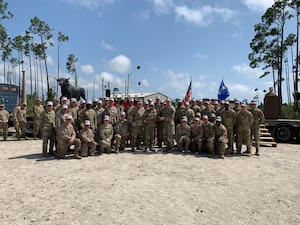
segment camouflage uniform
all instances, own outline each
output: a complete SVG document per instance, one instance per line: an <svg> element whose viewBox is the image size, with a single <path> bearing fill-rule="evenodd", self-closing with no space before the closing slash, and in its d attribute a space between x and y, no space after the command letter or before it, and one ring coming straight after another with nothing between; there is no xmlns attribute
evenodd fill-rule
<svg viewBox="0 0 300 225"><path fill-rule="evenodd" d="M34 121L33 119L34 126L33 133L33 137L36 139L38 135L38 134L41 130L41 120L40 116L41 114L44 110L43 104L42 106L41 104L39 105L35 104L33 107Z"/></svg>
<svg viewBox="0 0 300 225"><path fill-rule="evenodd" d="M227 130L225 126L223 124L219 124L219 122L217 122L214 127L215 133L215 148L217 153L221 155L222 158L224 158L225 151L226 147L226 145L228 142L227 134Z"/></svg>
<svg viewBox="0 0 300 225"><path fill-rule="evenodd" d="M264 114L263 113L260 109L256 108L252 108L248 110L253 114L253 123L251 127L251 138L252 136L254 137L256 152L256 153L254 154L259 155L260 139L260 124L264 124L265 120ZM252 137L251 139L251 146L252 144Z"/></svg>
<svg viewBox="0 0 300 225"><path fill-rule="evenodd" d="M79 155L79 151L81 147L81 142L79 138L76 138L76 133L74 128L72 124L65 125L67 124L65 123L59 127L57 137L58 144L57 155L58 158L64 158L67 152L70 145L75 145L74 152L74 158L80 158ZM72 144L71 142L70 144L70 140L73 140Z"/></svg>
<svg viewBox="0 0 300 225"><path fill-rule="evenodd" d="M41 113L41 138L43 142L42 149L44 155L46 155L47 154L48 140L50 140L49 149L49 154L53 154L53 148L55 141L55 111L51 109L52 110L47 110L47 109Z"/></svg>
<svg viewBox="0 0 300 225"><path fill-rule="evenodd" d="M237 153L241 154L241 150L243 142L243 140L246 144L247 149L246 154L247 152L250 157L251 153L251 129L253 122L253 117L252 113L247 110L244 111L242 110L238 112L236 117L237 133L237 144L236 142L237 148Z"/></svg>
<svg viewBox="0 0 300 225"><path fill-rule="evenodd" d="M20 110L20 106L19 105L15 107L13 111L13 118L14 126L16 133L16 137L19 138L20 134L20 126L19 122L17 118L18 111Z"/></svg>
<svg viewBox="0 0 300 225"><path fill-rule="evenodd" d="M101 124L99 128L99 139L100 137L99 146L99 152L101 155L104 151L105 149L106 153L111 153L111 141L113 137L114 131L113 126L110 124L104 125L106 124Z"/></svg>
<svg viewBox="0 0 300 225"><path fill-rule="evenodd" d="M158 102L155 102L155 107L157 114L156 125L156 129L157 143L158 147L162 147L163 137L163 122L159 120L160 116L160 115L162 108L160 104L160 101L156 101Z"/></svg>
<svg viewBox="0 0 300 225"><path fill-rule="evenodd" d="M144 107L141 106L141 102L137 104L141 107L137 106L129 113L128 117L128 121L131 127L131 146L133 151L135 147L141 148L140 145L142 141L142 139L144 135L144 125L142 117L145 111Z"/></svg>
<svg viewBox="0 0 300 225"><path fill-rule="evenodd" d="M81 156L85 157L89 156L93 156L96 148L96 144L97 144L94 140L94 132L89 127L88 129L82 128L79 133L79 137L81 141L81 151L80 149Z"/></svg>
<svg viewBox="0 0 300 225"><path fill-rule="evenodd" d="M192 124L191 127L191 152L196 152L201 153L202 151L202 146L203 142L202 141L204 133L202 125L200 123L198 124Z"/></svg>
<svg viewBox="0 0 300 225"><path fill-rule="evenodd" d="M2 108L0 111L0 129L3 129L3 136L4 140L6 140L8 135L8 125L9 115L8 111L4 109L4 105L0 108Z"/></svg>
<svg viewBox="0 0 300 225"><path fill-rule="evenodd" d="M188 120L188 124L190 125L193 124L194 118L195 118L195 114L193 110L188 107L186 107L182 110L181 111L181 118L184 116L186 116Z"/></svg>
<svg viewBox="0 0 300 225"><path fill-rule="evenodd" d="M228 144L228 151L225 153L229 154L232 154L233 152L234 133L234 128L236 117L236 112L233 110L228 108L228 109L223 110L222 115L221 113L222 121L223 125L225 126L227 130Z"/></svg>
<svg viewBox="0 0 300 225"><path fill-rule="evenodd" d="M107 106L102 114L103 116L108 115L110 119L110 123L113 127L116 123L116 122L120 120L120 112L118 108L114 106Z"/></svg>
<svg viewBox="0 0 300 225"><path fill-rule="evenodd" d="M201 112L201 108L197 105L196 104L196 103L193 99L192 104L190 108L194 111L195 116L197 114L195 113Z"/></svg>
<svg viewBox="0 0 300 225"><path fill-rule="evenodd" d="M189 148L190 142L191 142L190 137L191 130L190 125L181 123L182 124L177 125L176 127L175 138L177 143L177 147L179 151L183 151L182 148L184 143L184 152L187 153Z"/></svg>
<svg viewBox="0 0 300 225"><path fill-rule="evenodd" d="M116 153L118 153L118 150L122 150L122 152L125 148L126 141L129 137L129 125L127 120L125 119L123 120L119 120L116 124L114 130L115 130L115 134L114 137L116 141L115 148L116 146Z"/></svg>
<svg viewBox="0 0 300 225"><path fill-rule="evenodd" d="M203 130L203 147L207 148L209 153L212 154L214 153L214 139L215 133L214 128L214 124L208 121L202 124Z"/></svg>
<svg viewBox="0 0 300 225"><path fill-rule="evenodd" d="M155 140L156 126L157 113L156 109L152 106L150 106L150 108L144 112L142 119L144 121L145 125L144 139L145 147L145 151L147 151L148 146L151 151Z"/></svg>
<svg viewBox="0 0 300 225"><path fill-rule="evenodd" d="M85 120L89 120L90 122L90 129L94 132L96 132L97 124L97 115L94 109L90 108L87 108L83 110L80 115L80 125L83 129L84 127L84 122Z"/></svg>
<svg viewBox="0 0 300 225"><path fill-rule="evenodd" d="M164 109L161 111L160 120L163 121L163 133L164 141L167 146L167 152L169 153L173 152L174 142L175 125L174 121L175 115L175 108L170 104L172 103L167 103L170 105L166 105Z"/></svg>
<svg viewBox="0 0 300 225"><path fill-rule="evenodd" d="M27 125L26 112L27 114L26 108L21 107L17 112L17 119L19 123L21 131L21 136L18 136L18 140L21 137L25 137L23 138L27 139L26 135Z"/></svg>

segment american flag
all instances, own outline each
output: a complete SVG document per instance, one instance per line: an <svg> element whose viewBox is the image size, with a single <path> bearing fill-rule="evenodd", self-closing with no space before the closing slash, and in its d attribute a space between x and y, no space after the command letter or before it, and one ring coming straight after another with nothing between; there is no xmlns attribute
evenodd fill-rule
<svg viewBox="0 0 300 225"><path fill-rule="evenodd" d="M192 91L192 80L190 80L190 83L185 96L184 101L185 102L190 102L191 101Z"/></svg>

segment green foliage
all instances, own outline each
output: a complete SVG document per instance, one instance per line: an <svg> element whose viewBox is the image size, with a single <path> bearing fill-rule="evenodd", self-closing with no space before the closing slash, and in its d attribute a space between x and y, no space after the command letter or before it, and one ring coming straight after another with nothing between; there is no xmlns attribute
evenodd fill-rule
<svg viewBox="0 0 300 225"><path fill-rule="evenodd" d="M281 118L284 119L300 119L300 113L294 111L294 107L293 105L283 104L281 107Z"/></svg>
<svg viewBox="0 0 300 225"><path fill-rule="evenodd" d="M47 102L49 100L50 101L54 101L56 94L54 90L53 89L52 87L50 90L49 88L49 92L47 94Z"/></svg>

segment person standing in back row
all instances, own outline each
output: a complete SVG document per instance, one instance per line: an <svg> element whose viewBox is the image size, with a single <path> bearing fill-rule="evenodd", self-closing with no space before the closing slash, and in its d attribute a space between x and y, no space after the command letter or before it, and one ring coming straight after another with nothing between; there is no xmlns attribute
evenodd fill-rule
<svg viewBox="0 0 300 225"><path fill-rule="evenodd" d="M8 126L9 114L7 110L5 110L5 106L4 104L0 104L0 129L3 129L3 137L5 142L7 140L8 132Z"/></svg>
<svg viewBox="0 0 300 225"><path fill-rule="evenodd" d="M238 112L236 117L237 135L237 144L236 142L237 149L237 153L241 155L241 151L243 142L245 142L247 150L243 153L246 153L250 158L251 154L251 129L253 122L253 114L246 109L246 105L243 101L241 104L241 111Z"/></svg>
<svg viewBox="0 0 300 225"><path fill-rule="evenodd" d="M37 99L35 105L33 107L34 121L33 119L34 125L33 134L34 140L37 140L38 138L38 136L41 131L41 120L40 116L41 114L44 110L44 108L42 104L40 103L42 103L41 99Z"/></svg>
<svg viewBox="0 0 300 225"><path fill-rule="evenodd" d="M251 127L251 146L252 144L252 137L254 137L255 145L256 150L255 155L259 156L260 140L260 124L264 124L265 120L265 118L263 112L259 109L257 107L256 101L254 100L252 100L250 106L251 108L248 110L252 113L253 117L253 123Z"/></svg>

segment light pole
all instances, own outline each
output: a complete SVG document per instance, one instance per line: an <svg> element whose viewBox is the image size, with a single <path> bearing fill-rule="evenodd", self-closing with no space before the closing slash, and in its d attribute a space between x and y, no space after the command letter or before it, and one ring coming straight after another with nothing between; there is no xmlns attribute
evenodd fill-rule
<svg viewBox="0 0 300 225"><path fill-rule="evenodd" d="M126 98L128 98L129 90L129 85L130 77L134 71L138 70L142 67L138 65L136 68L129 73L128 74L127 82L126 83L125 81L125 86L127 87L127 91L125 93ZM127 85L126 84L127 83Z"/></svg>

